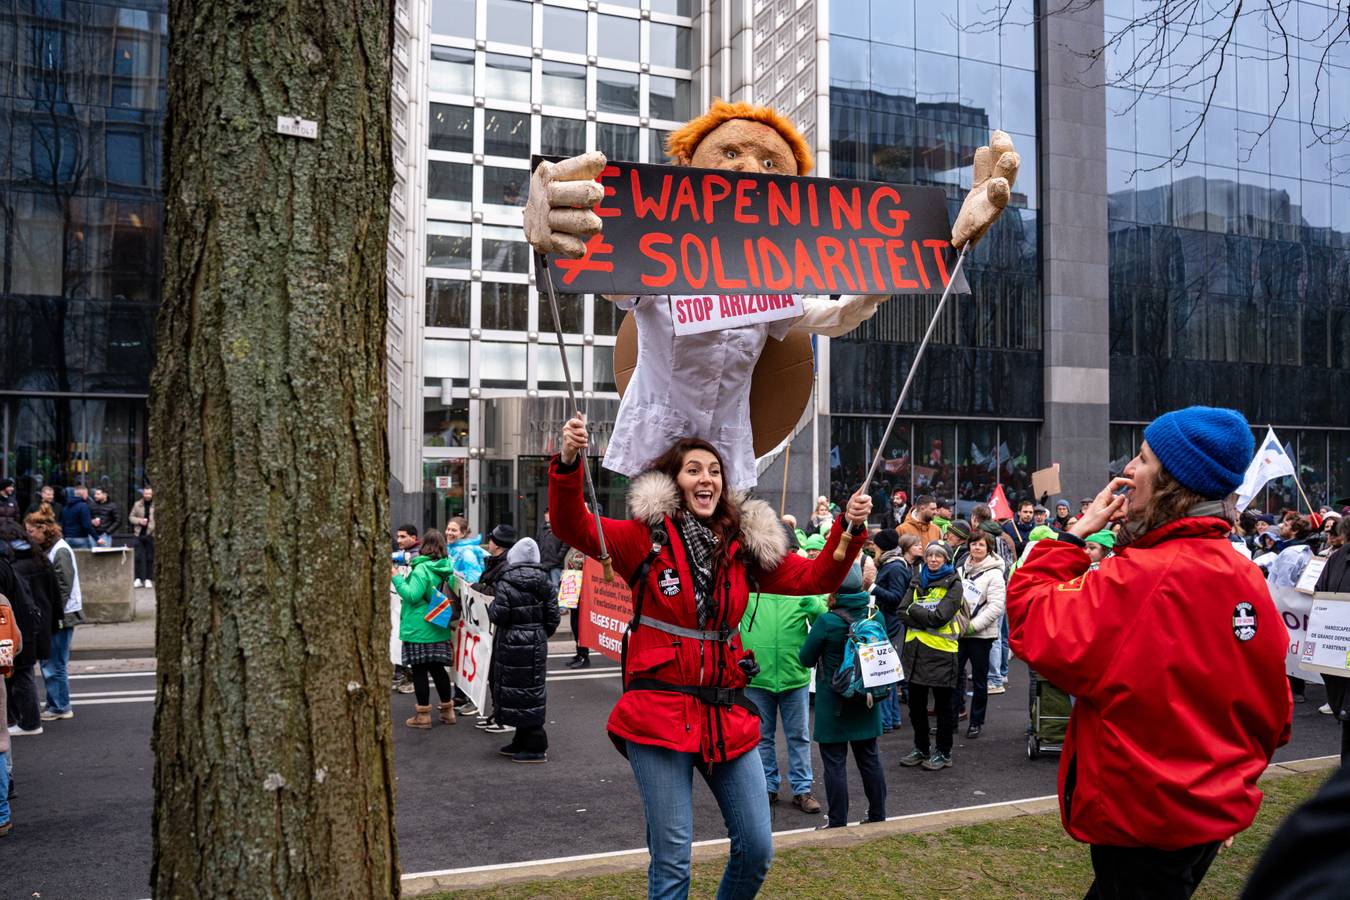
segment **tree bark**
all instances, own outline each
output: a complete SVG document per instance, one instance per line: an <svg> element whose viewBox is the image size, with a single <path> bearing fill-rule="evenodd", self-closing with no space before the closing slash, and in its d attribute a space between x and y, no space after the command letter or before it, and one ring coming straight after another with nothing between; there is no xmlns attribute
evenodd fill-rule
<svg viewBox="0 0 1350 900"><path fill-rule="evenodd" d="M158 321L158 362L151 386L151 467L157 512L158 566L157 684L153 891L158 898L274 897L305 898L393 897L398 894L389 695L389 572L385 360L385 252L392 173L389 112L392 11L390 0L170 0L164 298ZM278 115L318 121L317 141L276 133Z"/></svg>

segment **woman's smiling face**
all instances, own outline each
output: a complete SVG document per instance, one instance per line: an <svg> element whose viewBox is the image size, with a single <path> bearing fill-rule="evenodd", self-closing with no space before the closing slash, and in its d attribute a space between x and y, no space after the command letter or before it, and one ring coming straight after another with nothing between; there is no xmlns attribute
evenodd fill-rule
<svg viewBox="0 0 1350 900"><path fill-rule="evenodd" d="M722 494L723 483L721 466L715 455L705 450L693 449L685 454L677 481L678 487L685 509L702 519L710 518L716 510Z"/></svg>

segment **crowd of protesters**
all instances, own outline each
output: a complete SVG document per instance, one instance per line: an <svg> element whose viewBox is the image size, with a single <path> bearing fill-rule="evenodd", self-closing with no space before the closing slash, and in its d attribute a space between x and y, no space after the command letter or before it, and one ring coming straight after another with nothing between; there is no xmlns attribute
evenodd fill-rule
<svg viewBox="0 0 1350 900"><path fill-rule="evenodd" d="M795 517L774 515L762 501L722 493L720 456L712 445L690 439L677 442L631 485L630 518L603 520L614 569L632 586L635 615L625 639L624 692L608 722L609 735L632 767L646 815L652 892L688 890L691 811L690 772L704 776L726 815L733 849L722 884L728 895L752 895L770 866L772 816L779 801L836 829L849 824L848 758L851 752L866 796L865 822L886 819L888 782L881 737L901 731L912 748L893 763L935 774L954 766L961 721L967 741L980 739L989 717L989 695L1004 693L1014 652L1033 672L1028 732L1036 730L1038 684L1062 690L1074 708L1060 748L1071 776L1060 788L1066 830L1088 844L1102 897L1199 883L1225 839L1250 824L1260 800L1255 780L1289 732L1291 701L1299 701L1303 684L1284 675L1283 635L1268 596L1248 589L1234 610L1232 586L1291 587L1314 558L1326 557L1317 590L1350 590L1350 518L1333 511L1235 514L1229 500L1252 453L1248 425L1232 411L1193 408L1162 416L1148 427L1139 455L1097 495L1077 502L1024 499L1002 520L986 504L960 505L896 489L879 512L880 528L864 532L872 499L856 494L844 509L820 496L799 530ZM584 425L573 419L550 469L550 507L533 539L504 522L475 537L464 518L452 518L441 532L406 524L397 530L391 572L396 690L416 695L406 727L422 732L472 716L478 729L510 739L498 752L517 764L548 761L546 678L549 642L559 625L561 577L599 549L594 519L584 502L577 460L588 444ZM106 545L123 528L137 544L137 585L153 585L154 495L147 488L125 518L102 490L45 491L21 517L12 482L0 482L0 585L23 631L23 649L6 684L7 740L72 716L66 672L72 633L83 617L75 549ZM481 710L453 685L455 618L432 622L432 609L468 588L492 598L486 612L495 629L486 702ZM856 692L845 676L867 622L900 659L902 679ZM1184 606L1188 615L1211 607L1223 629L1172 634L1169 613ZM1324 711L1348 720L1346 691L1332 678ZM1148 619L1154 640L1131 643L1122 616ZM573 608L573 669L591 665ZM1163 735L1149 724L1178 713L1186 725ZM824 796L817 799L811 742L819 753ZM46 700L40 708L34 671L39 662ZM1133 592L1146 581L1151 585L1147 608ZM1210 784L1205 797L1188 795L1187 784ZM789 767L779 771L780 724ZM1122 779L1120 765L1148 777Z"/></svg>

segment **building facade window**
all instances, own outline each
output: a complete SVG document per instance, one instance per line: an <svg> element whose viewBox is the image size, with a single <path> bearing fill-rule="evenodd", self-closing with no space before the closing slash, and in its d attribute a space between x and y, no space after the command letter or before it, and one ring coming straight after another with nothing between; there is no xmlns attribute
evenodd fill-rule
<svg viewBox="0 0 1350 900"><path fill-rule="evenodd" d="M1210 101L1195 86L1158 94L1107 87L1108 202L1111 317L1111 417L1123 431L1169 410L1195 403L1238 408L1254 423L1273 422L1283 438L1293 442L1309 478L1324 494L1336 492L1337 466L1331 462L1334 431L1316 430L1345 426L1341 401L1350 385L1344 350L1350 307L1350 176L1318 133L1338 92L1335 59L1321 72L1323 48L1302 25L1290 37L1289 95L1285 97L1285 52L1268 52L1266 26L1244 13ZM1144 35L1128 35L1109 64L1118 73L1143 45ZM1281 15L1320 19L1328 13L1317 4L1298 4ZM1295 506L1286 492L1272 490L1263 504ZM1107 35L1125 29L1128 20L1107 15ZM1189 138L1203 110L1204 124L1193 142ZM1309 430L1284 432L1280 423L1295 423Z"/></svg>
<svg viewBox="0 0 1350 900"><path fill-rule="evenodd" d="M946 192L953 219L968 187L974 151L998 127L1013 133L1023 164L1008 208L965 263L972 293L946 306L904 411L911 416L952 416L957 421L919 421L897 436L889 480L913 490L935 492L964 505L987 500L993 485L1002 484L1010 496L1028 491L1043 403L1040 261L1036 159L1035 52L1030 3L1016 0L1001 23L990 22L980 3L960 2L955 15L938 15L907 0L837 0L830 5L830 176L939 187ZM830 341L830 400L837 453L831 459L836 486L859 483L938 298L907 297L884 303L874 317L850 335ZM981 30L981 38L962 41L960 35Z"/></svg>

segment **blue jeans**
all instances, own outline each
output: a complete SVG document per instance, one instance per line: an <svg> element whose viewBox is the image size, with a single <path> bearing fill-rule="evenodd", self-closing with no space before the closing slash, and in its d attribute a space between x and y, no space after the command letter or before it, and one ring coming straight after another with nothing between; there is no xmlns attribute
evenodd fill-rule
<svg viewBox="0 0 1350 900"><path fill-rule="evenodd" d="M54 712L64 712L70 709L69 687L67 669L74 628L61 628L54 631L51 636L51 653L49 658L41 662L41 669L43 674L48 710Z"/></svg>
<svg viewBox="0 0 1350 900"><path fill-rule="evenodd" d="M94 540L90 537L67 537L65 539L67 544L74 549L91 549L94 545Z"/></svg>
<svg viewBox="0 0 1350 900"><path fill-rule="evenodd" d="M692 775L696 768L703 774L721 809L730 840L730 855L717 895L718 900L735 900L755 897L766 876L773 856L770 813L762 767L755 755L748 752L730 761L706 768L698 755L628 741L628 756L643 803L647 830L647 844L651 858L648 871L648 900L684 899L689 893L691 850L693 835Z"/></svg>
<svg viewBox="0 0 1350 900"><path fill-rule="evenodd" d="M895 730L902 726L902 719L898 684L892 686L889 695L881 701L882 721L883 729Z"/></svg>
<svg viewBox="0 0 1350 900"><path fill-rule="evenodd" d="M0 825L4 824L10 820L10 809L8 799L8 793L10 781L10 761L8 752L0 752Z"/></svg>
<svg viewBox="0 0 1350 900"><path fill-rule="evenodd" d="M763 767L767 791L777 793L780 786L776 741L777 721L781 717L788 750L789 766L788 779L794 796L812 792L813 779L809 725L809 685L779 693L757 688L746 688L746 695L760 711L760 741L758 748Z"/></svg>
<svg viewBox="0 0 1350 900"><path fill-rule="evenodd" d="M1006 685L1010 656L1010 651L1008 641L1008 627L1006 614L1000 621L1000 637L994 640L989 652L988 687Z"/></svg>

